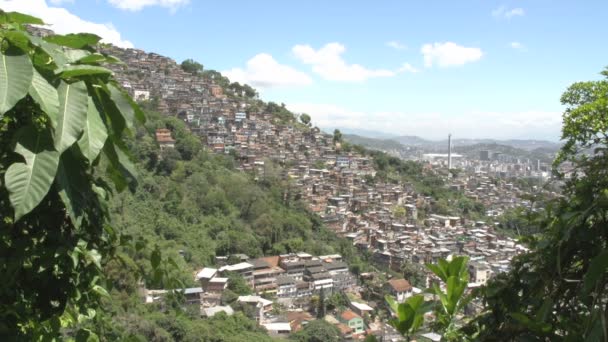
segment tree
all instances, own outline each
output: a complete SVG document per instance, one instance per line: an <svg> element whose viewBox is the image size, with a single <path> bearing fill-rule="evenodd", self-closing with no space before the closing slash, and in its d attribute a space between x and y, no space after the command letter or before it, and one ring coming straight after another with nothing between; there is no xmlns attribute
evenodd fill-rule
<svg viewBox="0 0 608 342"><path fill-rule="evenodd" d="M369 334L369 336L368 334L364 340L364 342L378 342L378 340L376 336L375 335Z"/></svg>
<svg viewBox="0 0 608 342"><path fill-rule="evenodd" d="M333 133L333 140L334 144L339 143L341 143L343 140L343 136L339 129L335 129Z"/></svg>
<svg viewBox="0 0 608 342"><path fill-rule="evenodd" d="M424 315L428 310L428 305L425 305L423 295L416 295L409 298L403 303L398 303L390 296L386 296L385 298L393 313L395 313L396 317L389 320L389 324L392 326L409 341L422 325L424 319Z"/></svg>
<svg viewBox="0 0 608 342"><path fill-rule="evenodd" d="M299 118L302 123L306 125L310 125L311 121L311 119L310 115L306 114L307 113L302 113Z"/></svg>
<svg viewBox="0 0 608 342"><path fill-rule="evenodd" d="M562 138L565 142L554 164L554 172L567 183L563 190L563 197L545 205L545 209L533 222L538 228L539 234L528 236L524 239L531 251L513 259L510 272L496 276L480 294L488 310L474 320L466 329L471 335L476 334L482 339L488 336L498 334L506 340L567 340L605 341L608 337L606 330L606 313L608 309L608 190L608 178L606 174L608 160L608 68L601 73L607 78L598 81L578 82L569 87L560 100L566 108L563 118ZM559 168L566 162L573 176L567 181Z"/></svg>
<svg viewBox="0 0 608 342"><path fill-rule="evenodd" d="M426 274L423 267L417 263L409 262L405 262L400 266L400 270L404 278L408 280L413 286L417 287L422 288L426 287Z"/></svg>
<svg viewBox="0 0 608 342"><path fill-rule="evenodd" d="M319 295L318 305L317 310L317 318L321 319L325 317L326 313L326 301L324 288L321 288Z"/></svg>
<svg viewBox="0 0 608 342"><path fill-rule="evenodd" d="M180 67L185 71L194 74L202 73L203 71L203 65L197 62L192 59L186 59L181 63Z"/></svg>
<svg viewBox="0 0 608 342"><path fill-rule="evenodd" d="M0 288L0 334L4 339L31 340L58 337L61 326L73 326L93 316L101 297L106 296L101 268L113 255L120 234L109 225L107 201L111 193L134 185L135 174L125 141L137 121L143 122L144 116L132 99L124 93L103 64L118 62L116 58L95 52L93 48L101 38L92 34L53 35L43 38L31 36L24 28L23 24L44 24L41 20L21 13L0 11L0 36L3 42L0 51L0 180L0 212L3 219L0 228L0 268L3 278ZM101 166L106 167L107 179L100 178ZM84 337L94 334L86 329L77 333ZM161 262L159 256L153 260L156 266ZM105 180L113 182L113 188Z"/></svg>
<svg viewBox="0 0 608 342"><path fill-rule="evenodd" d="M406 210L403 206L395 205L395 206L391 208L393 216L398 220L403 219L406 215Z"/></svg>
<svg viewBox="0 0 608 342"><path fill-rule="evenodd" d="M240 274L233 272L229 272L227 276L228 280L228 289L229 289L238 295L248 295L252 293L252 290L245 280Z"/></svg>
<svg viewBox="0 0 608 342"><path fill-rule="evenodd" d="M344 292L340 291L340 292L333 293L326 301L327 305L327 309L332 310L337 309L341 310L349 306L349 300L347 296Z"/></svg>
<svg viewBox="0 0 608 342"><path fill-rule="evenodd" d="M306 324L302 330L292 335L291 339L302 342L336 342L340 341L340 333L339 329L335 326L321 319L317 319Z"/></svg>

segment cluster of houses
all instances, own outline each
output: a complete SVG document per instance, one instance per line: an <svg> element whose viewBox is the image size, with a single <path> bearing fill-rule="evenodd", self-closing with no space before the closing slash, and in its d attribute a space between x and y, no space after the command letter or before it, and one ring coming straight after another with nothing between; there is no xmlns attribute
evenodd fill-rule
<svg viewBox="0 0 608 342"><path fill-rule="evenodd" d="M494 274L508 270L511 258L527 250L513 239L499 235L492 223L476 222L457 217L437 215L428 211L435 199L416 192L411 183L391 184L368 182L376 173L372 159L353 151L346 152L328 135L315 128L279 121L262 108L251 109L249 100L237 94L225 95L225 90L209 79L183 71L172 59L139 50L108 47L106 51L120 58L127 66L115 66L116 77L136 100L157 100L160 112L182 118L210 149L217 153L234 153L243 171L254 173L259 178L266 176L268 160L284 165L282 176L291 180L297 194L335 233L349 240L361 251L369 254L378 265L397 271L406 263L425 264L456 254L470 256L471 288L483 284ZM314 257L305 253L242 260L235 264L202 269L196 276L201 288L190 289L189 298L199 301L204 315L212 315L220 311L229 313L232 309L222 305L222 294L228 287L228 272L239 273L258 295L239 297L238 301L255 307L258 320L270 331L280 335L301 327L307 317L305 313L293 311L291 321L267 321L265 314L272 310L273 302L259 295L271 293L279 303L289 308L301 307L320 291L352 291L358 282L338 255ZM475 170L450 178L449 186L497 213L521 204L521 190L503 181L496 182L489 174ZM360 322L369 305L351 303L351 308L333 319L347 337L361 334L366 328ZM417 291L406 279L395 279L388 282L386 290L401 301ZM159 129L155 135L161 148L172 148L175 142L169 130ZM424 172L436 173L439 167L430 163L425 166ZM426 285L433 281L433 276L428 276Z"/></svg>
<svg viewBox="0 0 608 342"><path fill-rule="evenodd" d="M236 310L226 302L225 295L229 288L231 276L239 275L255 294L239 296L232 305L247 306L251 316L273 336L285 336L302 329L306 324L317 318L308 312L314 309L311 298L326 298L335 293L350 293L348 308L325 315L324 319L337 326L345 340L362 338L376 327L373 323L369 325L364 322L364 318L368 319L374 309L356 296L357 280L339 254L320 256L312 256L306 252L251 259L244 255L236 255L240 262L226 265L226 257L217 257L218 268L205 267L197 271L194 276L200 286L183 290L187 304L199 306L203 317L211 317L221 312L231 316ZM403 301L413 290L406 280L401 279L399 284L393 281L396 290L392 294ZM167 290L144 290L146 303L162 302ZM276 312L277 307L284 308L280 313Z"/></svg>

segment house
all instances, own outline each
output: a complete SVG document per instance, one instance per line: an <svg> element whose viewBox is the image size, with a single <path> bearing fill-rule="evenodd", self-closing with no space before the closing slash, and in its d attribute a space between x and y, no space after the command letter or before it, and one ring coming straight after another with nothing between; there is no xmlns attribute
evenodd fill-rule
<svg viewBox="0 0 608 342"><path fill-rule="evenodd" d="M202 295L202 303L203 307L210 307L217 306L221 304L221 298L224 291L227 287L228 283L228 278L214 277L209 280L205 287L203 287L204 292Z"/></svg>
<svg viewBox="0 0 608 342"><path fill-rule="evenodd" d="M196 279L200 282L202 287L205 288L210 280L217 274L217 269L213 268L209 268L205 267L200 271L196 274Z"/></svg>
<svg viewBox="0 0 608 342"><path fill-rule="evenodd" d="M296 285L297 281L292 277L287 275L283 275L276 278L277 288L277 297L282 298L287 298L296 297L297 293L297 289Z"/></svg>
<svg viewBox="0 0 608 342"><path fill-rule="evenodd" d="M288 336L291 332L291 328L290 323L284 322L286 323L269 323L261 324L268 332L269 335L275 337L284 337Z"/></svg>
<svg viewBox="0 0 608 342"><path fill-rule="evenodd" d="M359 334L365 332L365 325L363 319L359 315L354 312L350 310L345 310L340 316L340 321L352 329L354 334Z"/></svg>
<svg viewBox="0 0 608 342"><path fill-rule="evenodd" d="M391 295L395 298L397 302L402 303L408 298L412 295L413 288L408 280L402 279L392 279L387 282L386 288L390 295Z"/></svg>
<svg viewBox="0 0 608 342"><path fill-rule="evenodd" d="M253 266L254 289L258 292L277 292L277 277L286 272L283 269L277 266L279 261L279 257L267 257L252 260L250 262Z"/></svg>
<svg viewBox="0 0 608 342"><path fill-rule="evenodd" d="M319 291L322 289L332 291L333 287L333 279L330 273L327 272L324 267L320 266L313 266L306 269L305 275L305 279L310 282L313 291Z"/></svg>
<svg viewBox="0 0 608 342"><path fill-rule="evenodd" d="M356 301L350 301L350 306L353 311L359 315L363 317L367 314L370 315L373 313L374 309L368 305L364 303L354 302Z"/></svg>
<svg viewBox="0 0 608 342"><path fill-rule="evenodd" d="M248 284L249 286L254 287L253 267L255 267L251 264L246 262L242 262L237 264L224 266L219 269L219 272L223 274L226 272L235 272L242 276Z"/></svg>
<svg viewBox="0 0 608 342"><path fill-rule="evenodd" d="M273 302L269 300L263 298L259 296L248 295L246 296L239 296L237 301L244 304L249 305L255 309L256 311L255 317L258 322L262 321L265 313L271 311Z"/></svg>
<svg viewBox="0 0 608 342"><path fill-rule="evenodd" d="M216 307L204 308L202 310L202 316L207 317L212 317L216 314L222 312L226 313L228 316L232 316L234 314L234 310L229 306L214 306Z"/></svg>
<svg viewBox="0 0 608 342"><path fill-rule="evenodd" d="M188 288L184 289L184 295L186 304L193 304L200 305L202 296L203 294L203 290L200 286L195 288Z"/></svg>
<svg viewBox="0 0 608 342"><path fill-rule="evenodd" d="M490 266L484 263L472 261L469 265L469 274L471 283L480 284L485 284L489 278L492 272Z"/></svg>
<svg viewBox="0 0 608 342"><path fill-rule="evenodd" d="M175 140L172 138L170 130L165 128L160 128L158 129L157 129L155 134L157 143L159 144L161 152L168 148L174 148L175 146Z"/></svg>
<svg viewBox="0 0 608 342"><path fill-rule="evenodd" d="M302 329L304 325L311 321L315 319L311 314L305 311L289 311L286 315L291 327L292 332L296 332Z"/></svg>

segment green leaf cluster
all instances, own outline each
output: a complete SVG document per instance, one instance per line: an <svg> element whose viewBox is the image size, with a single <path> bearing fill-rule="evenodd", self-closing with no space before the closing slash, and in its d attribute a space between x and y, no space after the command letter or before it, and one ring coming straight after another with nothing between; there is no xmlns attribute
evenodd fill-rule
<svg viewBox="0 0 608 342"><path fill-rule="evenodd" d="M111 72L102 64L118 62L115 58L95 52L94 47L101 38L92 34L51 35L43 38L31 35L25 28L26 24L44 24L40 19L16 12L7 13L0 10L0 183L0 210L2 218L0 229L0 267L4 280L0 286L0 335L25 340L56 337L63 325L80 323L79 315L89 315L86 310L93 310L99 299L107 295L101 273L102 261L111 256L118 233L110 226L107 201L111 192L123 190L135 177L124 138L130 134L135 120L143 121L143 114L127 95L121 91ZM102 166L111 177L113 187L99 174Z"/></svg>

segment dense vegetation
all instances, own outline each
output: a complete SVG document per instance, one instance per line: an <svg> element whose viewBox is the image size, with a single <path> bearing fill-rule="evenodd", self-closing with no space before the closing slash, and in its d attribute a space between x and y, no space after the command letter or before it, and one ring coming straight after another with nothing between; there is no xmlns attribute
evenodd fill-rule
<svg viewBox="0 0 608 342"><path fill-rule="evenodd" d="M106 295L101 267L113 256L121 236L110 224L106 205L108 196L133 184L133 170L124 140L137 121L143 121L143 113L119 88L110 71L100 64L118 62L115 58L94 52L93 47L101 38L91 34L52 36L43 39L31 36L24 30L23 24L43 24L39 19L18 13L5 13L0 10L0 180L0 210L2 218L0 233L0 268L3 280L0 286L0 340L34 340L56 336L63 326L74 325L95 315L99 300ZM73 331L83 338L91 333L86 330ZM98 176L103 172L107 177L103 179Z"/></svg>
<svg viewBox="0 0 608 342"><path fill-rule="evenodd" d="M577 175L568 180L563 190L564 196L547 205L547 209L531 221L541 233L525 238L532 251L515 259L510 272L499 275L482 290L482 297L487 309L466 328L480 339L489 339L498 334L506 340L565 341L602 341L607 339L606 320L608 309L608 166L608 68L601 73L607 78L601 81L579 82L569 87L562 97L562 104L566 106L562 136L565 143L554 165L556 169L565 162L576 166Z"/></svg>
<svg viewBox="0 0 608 342"><path fill-rule="evenodd" d="M301 251L307 251L314 254L342 253L351 260L355 258L352 247L326 230L318 217L309 213L298 197L297 190L280 176L280 167L267 160L263 176L258 174L258 181L253 181L255 176L235 170L233 157L213 154L205 150L198 139L187 130L185 124L176 118L149 113L147 125L138 130L137 139L133 143L133 151L138 160L140 185L134 194L127 193L121 194L113 199L111 210L116 226L126 231L165 243L176 251L182 250L186 261L197 267L214 263L213 256L240 253L255 257ZM172 130L176 140L176 149L168 149L161 153L153 138L153 132L160 127L167 127Z"/></svg>

